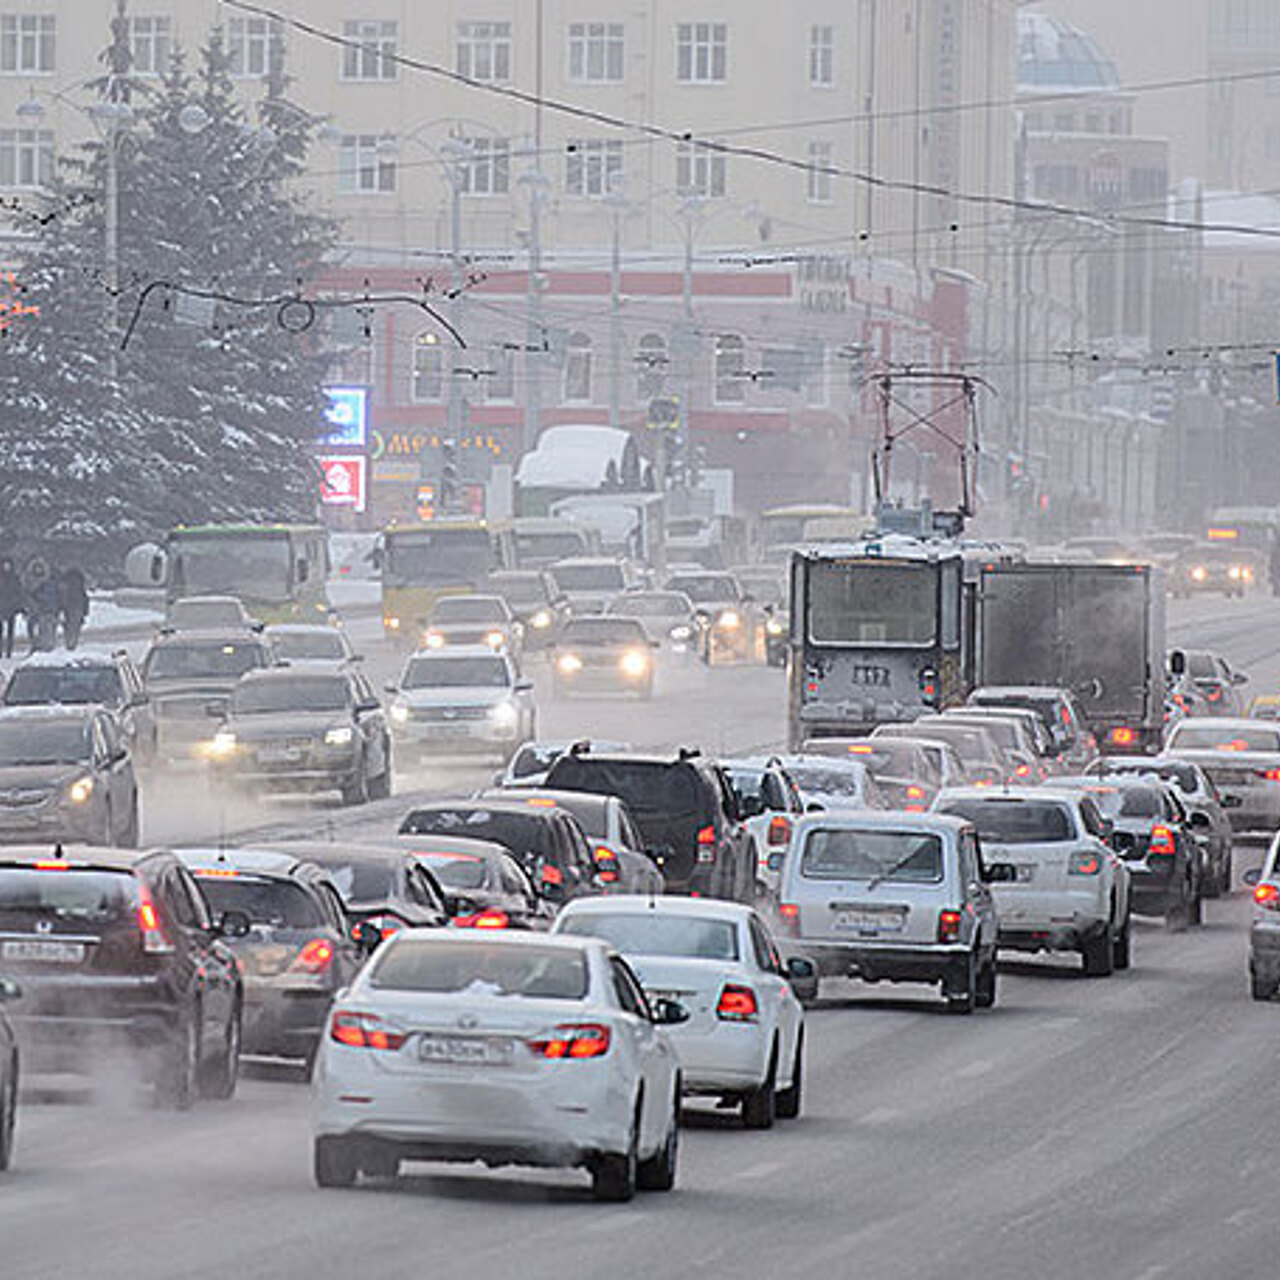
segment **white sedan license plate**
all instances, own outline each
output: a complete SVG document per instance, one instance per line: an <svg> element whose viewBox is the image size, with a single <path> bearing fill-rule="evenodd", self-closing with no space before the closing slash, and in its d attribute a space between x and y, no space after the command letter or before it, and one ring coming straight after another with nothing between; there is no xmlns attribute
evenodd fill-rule
<svg viewBox="0 0 1280 1280"><path fill-rule="evenodd" d="M1017 883L1030 883L1035 878L1035 868L1034 864L1015 864Z"/></svg>
<svg viewBox="0 0 1280 1280"><path fill-rule="evenodd" d="M443 1063L478 1066L506 1066L511 1064L513 1058L512 1043L506 1040L472 1037L451 1037L431 1035L423 1035L419 1041L418 1053L421 1061L431 1063Z"/></svg>
<svg viewBox="0 0 1280 1280"><path fill-rule="evenodd" d="M838 911L834 921L836 929L855 931L862 933L899 933L903 928L905 916L901 909L882 910L862 909L855 908Z"/></svg>
<svg viewBox="0 0 1280 1280"><path fill-rule="evenodd" d="M9 960L78 964L84 960L85 948L83 943L64 942L41 939L27 940L6 940L0 950L0 957Z"/></svg>

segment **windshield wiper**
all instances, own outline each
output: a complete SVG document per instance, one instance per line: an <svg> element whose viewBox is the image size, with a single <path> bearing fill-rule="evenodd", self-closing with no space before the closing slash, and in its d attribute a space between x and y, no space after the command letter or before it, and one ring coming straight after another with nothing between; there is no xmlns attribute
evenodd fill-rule
<svg viewBox="0 0 1280 1280"><path fill-rule="evenodd" d="M868 880L868 890L874 890L885 880L891 877L898 871L907 866L920 850L916 849L901 858L884 871L878 873Z"/></svg>

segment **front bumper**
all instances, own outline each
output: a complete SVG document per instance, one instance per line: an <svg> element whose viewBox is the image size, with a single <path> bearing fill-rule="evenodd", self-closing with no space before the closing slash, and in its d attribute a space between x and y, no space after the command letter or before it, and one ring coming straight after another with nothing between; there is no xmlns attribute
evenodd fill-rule
<svg viewBox="0 0 1280 1280"><path fill-rule="evenodd" d="M59 802L18 808L0 808L0 844L12 844L28 841L41 842L50 838L70 842L94 842L101 837L105 823L95 805L73 807Z"/></svg>

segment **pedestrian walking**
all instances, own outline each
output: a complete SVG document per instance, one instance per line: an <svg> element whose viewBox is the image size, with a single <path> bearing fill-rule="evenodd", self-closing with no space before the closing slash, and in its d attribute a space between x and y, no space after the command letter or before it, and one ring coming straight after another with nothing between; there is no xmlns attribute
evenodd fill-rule
<svg viewBox="0 0 1280 1280"><path fill-rule="evenodd" d="M23 612L24 594L21 580L12 559L6 557L0 560L0 658L12 658L18 617Z"/></svg>
<svg viewBox="0 0 1280 1280"><path fill-rule="evenodd" d="M62 570L58 578L59 613L63 629L65 646L70 651L78 647L82 630L89 611L90 603L84 573L75 565Z"/></svg>
<svg viewBox="0 0 1280 1280"><path fill-rule="evenodd" d="M50 651L56 647L59 610L59 591L58 582L46 561L40 557L34 557L27 566L25 585L25 611L27 615L31 651Z"/></svg>

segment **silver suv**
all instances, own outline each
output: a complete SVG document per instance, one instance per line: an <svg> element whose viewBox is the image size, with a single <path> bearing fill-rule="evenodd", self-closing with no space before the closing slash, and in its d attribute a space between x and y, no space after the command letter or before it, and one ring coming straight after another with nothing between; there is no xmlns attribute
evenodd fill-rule
<svg viewBox="0 0 1280 1280"><path fill-rule="evenodd" d="M1012 866L984 866L974 826L954 818L896 813L848 812L806 816L796 823L781 878L779 910L782 935L817 963L820 977L849 976L864 980L938 984L951 1010L963 1014L996 1003L997 916L988 882L1013 878Z"/></svg>

